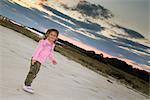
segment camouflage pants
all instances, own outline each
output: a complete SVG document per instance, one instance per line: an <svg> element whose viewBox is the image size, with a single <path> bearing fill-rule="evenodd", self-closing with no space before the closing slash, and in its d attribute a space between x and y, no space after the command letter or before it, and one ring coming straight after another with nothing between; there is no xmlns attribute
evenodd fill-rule
<svg viewBox="0 0 150 100"><path fill-rule="evenodd" d="M25 85L27 86L31 86L32 81L36 78L37 74L38 73L40 69L41 63L37 61L32 65L32 59L31 62L30 69L27 76L25 80Z"/></svg>

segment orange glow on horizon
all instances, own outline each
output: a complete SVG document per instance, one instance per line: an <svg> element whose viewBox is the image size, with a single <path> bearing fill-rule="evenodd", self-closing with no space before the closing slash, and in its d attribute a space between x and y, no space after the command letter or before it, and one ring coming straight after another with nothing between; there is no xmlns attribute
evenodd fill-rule
<svg viewBox="0 0 150 100"><path fill-rule="evenodd" d="M150 66L136 63L134 61L127 59L119 58L124 61L128 64L132 65L134 67L132 68L137 68L141 70L145 70L145 69L149 72L150 72ZM149 70L149 71L148 71L148 70Z"/></svg>
<svg viewBox="0 0 150 100"><path fill-rule="evenodd" d="M106 53L91 46L85 44L81 42L79 42L70 38L67 37L60 34L59 37L61 39L69 42L70 43L71 43L83 49L91 51L95 51L96 54L101 54L102 53L104 57L114 57Z"/></svg>
<svg viewBox="0 0 150 100"><path fill-rule="evenodd" d="M104 52L93 47L85 44L81 42L79 42L75 40L72 39L60 34L59 37L61 39L73 44L81 48L86 50L93 51L97 54L101 54L102 53L104 57L110 57L113 58L111 57L117 58L113 56ZM141 64L138 64L133 61L128 59L120 58L116 57L119 59L124 61L128 64L133 66L133 68L137 68L141 70L142 70L146 69L149 73L150 71L150 66Z"/></svg>

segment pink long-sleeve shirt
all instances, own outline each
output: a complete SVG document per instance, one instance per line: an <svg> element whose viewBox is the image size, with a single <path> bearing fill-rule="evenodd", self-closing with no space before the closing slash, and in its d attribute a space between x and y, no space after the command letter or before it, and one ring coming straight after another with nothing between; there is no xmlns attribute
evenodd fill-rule
<svg viewBox="0 0 150 100"><path fill-rule="evenodd" d="M46 61L47 58L51 59L49 60L54 60L53 52L54 50L55 44L54 43L50 43L47 39L43 40L40 40L37 47L32 55L32 59L38 61L42 64Z"/></svg>

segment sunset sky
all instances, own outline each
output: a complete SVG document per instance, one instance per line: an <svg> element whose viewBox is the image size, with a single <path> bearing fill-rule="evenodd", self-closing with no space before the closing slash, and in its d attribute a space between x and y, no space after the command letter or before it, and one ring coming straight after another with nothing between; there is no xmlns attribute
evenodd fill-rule
<svg viewBox="0 0 150 100"><path fill-rule="evenodd" d="M134 30L141 33L141 34L145 36L145 37L150 39L150 35L147 34L150 33L149 28L150 28L149 25L150 20L149 15L149 11L150 9L149 4L150 6L150 1L148 0L85 0L88 1L92 3L99 4L112 11L115 16L112 20L113 20L117 23L123 26ZM78 1L81 1L79 0L48 0L49 2L54 1L61 1L68 4L69 6L73 6L77 4Z"/></svg>

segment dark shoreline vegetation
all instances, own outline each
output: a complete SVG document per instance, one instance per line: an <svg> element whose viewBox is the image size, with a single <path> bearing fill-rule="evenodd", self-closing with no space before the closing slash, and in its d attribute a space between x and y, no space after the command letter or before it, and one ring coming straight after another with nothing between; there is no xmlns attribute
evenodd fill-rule
<svg viewBox="0 0 150 100"><path fill-rule="evenodd" d="M58 52L63 55L70 59L75 61L88 68L104 76L109 78L109 76L113 77L119 81L120 82L124 84L129 88L140 91L140 92L145 94L148 96L150 95L149 92L150 87L149 84L149 77L150 73L147 72L147 71L136 69L138 68L133 68L132 66L127 64L127 63L116 58L113 58L103 57L103 54L95 54L95 52L93 51L87 51L72 44L66 41L59 39L58 38L58 42L56 44L55 51ZM14 23L9 19L0 15L0 25L1 25L14 30L28 37L33 39L38 42L41 38L41 37L27 29L26 29L27 27L20 25L18 25ZM31 28L29 28L31 29L39 32L41 32L35 29Z"/></svg>

